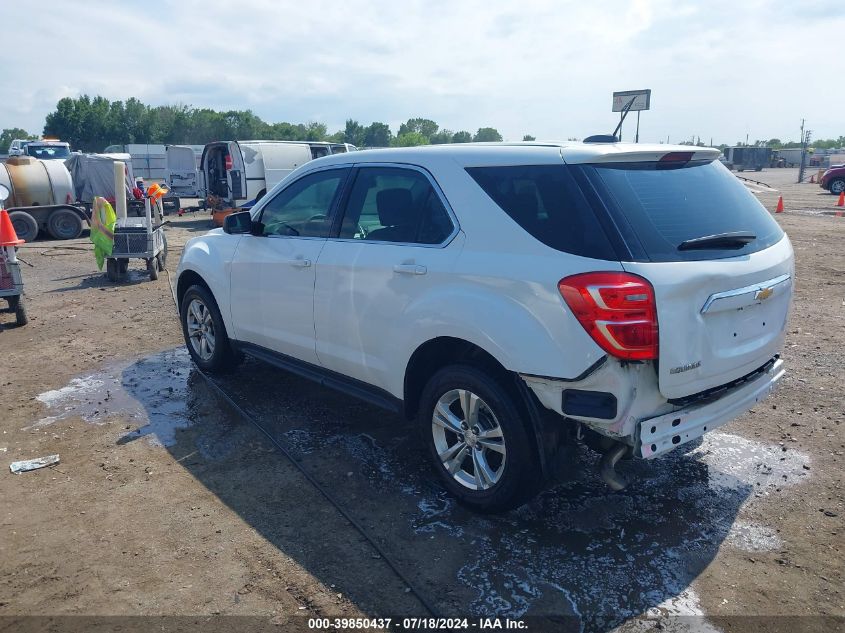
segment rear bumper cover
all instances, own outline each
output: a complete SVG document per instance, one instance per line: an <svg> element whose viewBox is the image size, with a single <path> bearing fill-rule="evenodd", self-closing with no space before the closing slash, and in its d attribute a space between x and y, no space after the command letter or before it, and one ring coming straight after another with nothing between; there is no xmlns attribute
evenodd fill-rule
<svg viewBox="0 0 845 633"><path fill-rule="evenodd" d="M647 459L657 457L699 437L705 433L725 424L751 408L758 402L766 398L784 375L783 360L778 359L768 370L757 378L726 394L717 400L703 404L689 406L670 413L642 420L638 424L637 442L635 448L635 455Z"/></svg>

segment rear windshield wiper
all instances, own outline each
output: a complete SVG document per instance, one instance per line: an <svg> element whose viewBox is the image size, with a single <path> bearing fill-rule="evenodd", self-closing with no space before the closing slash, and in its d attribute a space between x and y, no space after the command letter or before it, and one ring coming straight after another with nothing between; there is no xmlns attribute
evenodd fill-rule
<svg viewBox="0 0 845 633"><path fill-rule="evenodd" d="M721 248L740 248L753 241L758 237L754 234L746 231L740 231L736 232L728 232L685 240L676 249L680 251L698 249Z"/></svg>

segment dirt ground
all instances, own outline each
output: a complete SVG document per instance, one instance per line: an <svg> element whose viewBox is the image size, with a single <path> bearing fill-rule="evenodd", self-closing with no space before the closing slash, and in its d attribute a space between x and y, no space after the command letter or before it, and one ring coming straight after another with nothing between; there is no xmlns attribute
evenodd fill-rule
<svg viewBox="0 0 845 633"><path fill-rule="evenodd" d="M30 615L260 616L270 622L303 625L308 616L426 616L430 608L442 617L495 615L557 623L556 630L579 630L576 615L591 623L586 630L651 630L658 615L692 616L671 624L685 630L834 630L845 622L818 616L845 616L843 454L845 450L845 254L845 218L833 217L835 198L812 184L795 185L796 169L743 174L777 189L756 194L772 212L781 194L787 211L776 216L791 238L796 254L795 300L783 356L789 371L777 393L747 414L707 436L701 446L651 462L628 462L622 467L634 483L622 493L610 493L598 478L592 453L574 448L569 475L517 512L495 517L476 516L455 505L435 481L411 427L392 415L253 361L216 383L262 427L251 424L194 370L184 349L166 275L152 283L137 264L127 283L113 285L97 272L88 241L39 241L22 247L30 324L16 329L12 315L0 314L0 630L11 630ZM173 271L185 240L208 229L208 215L197 213L178 218L167 229ZM301 465L377 543L381 554L307 480L273 442L285 447ZM59 453L59 466L17 475L8 472L11 461ZM410 587L388 565L398 566Z"/></svg>

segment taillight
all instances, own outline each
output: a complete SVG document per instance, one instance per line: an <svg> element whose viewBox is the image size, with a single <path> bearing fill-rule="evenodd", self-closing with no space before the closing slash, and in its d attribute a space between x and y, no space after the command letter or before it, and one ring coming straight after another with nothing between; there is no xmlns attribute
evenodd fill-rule
<svg viewBox="0 0 845 633"><path fill-rule="evenodd" d="M599 272L574 275L563 279L557 285L564 300L585 330L602 349L613 356L628 360L646 360L658 358L658 326L656 304L653 286L645 279L633 274L617 272Z"/></svg>
<svg viewBox="0 0 845 633"><path fill-rule="evenodd" d="M232 170L233 166L233 160L231 155L229 154L224 155L225 170L228 171Z"/></svg>

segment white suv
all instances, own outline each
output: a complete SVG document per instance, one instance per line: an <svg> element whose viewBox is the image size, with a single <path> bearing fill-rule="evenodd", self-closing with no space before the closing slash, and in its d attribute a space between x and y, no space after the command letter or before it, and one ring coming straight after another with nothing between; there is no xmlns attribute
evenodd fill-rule
<svg viewBox="0 0 845 633"><path fill-rule="evenodd" d="M783 375L781 349L791 299L794 265L791 243L769 213L718 160L718 150L662 144L471 144L355 152L314 160L294 171L250 211L229 215L224 228L188 241L179 266L177 291L185 339L192 358L202 370L230 370L245 353L416 419L438 472L452 494L475 509L493 511L514 507L534 495L549 474L557 449L567 438L578 437L603 453L602 476L615 489L625 484L614 468L621 457L655 458L731 420L766 396Z"/></svg>

